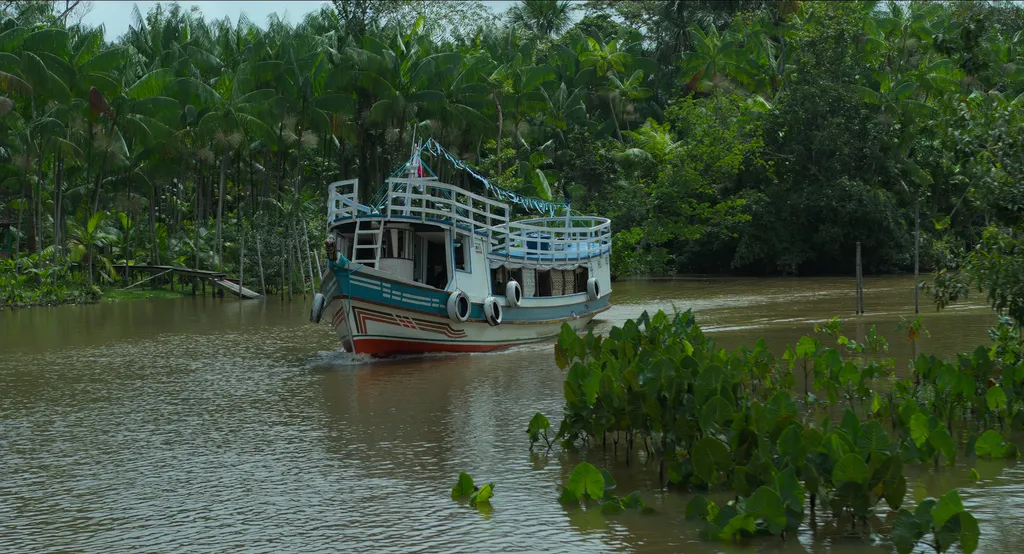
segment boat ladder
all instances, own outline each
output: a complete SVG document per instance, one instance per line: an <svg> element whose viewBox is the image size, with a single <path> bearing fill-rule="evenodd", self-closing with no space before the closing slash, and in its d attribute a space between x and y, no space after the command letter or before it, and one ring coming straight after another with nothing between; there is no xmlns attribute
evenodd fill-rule
<svg viewBox="0 0 1024 554"><path fill-rule="evenodd" d="M375 269L379 266L384 227L384 219L357 219L353 241L353 263L366 265Z"/></svg>

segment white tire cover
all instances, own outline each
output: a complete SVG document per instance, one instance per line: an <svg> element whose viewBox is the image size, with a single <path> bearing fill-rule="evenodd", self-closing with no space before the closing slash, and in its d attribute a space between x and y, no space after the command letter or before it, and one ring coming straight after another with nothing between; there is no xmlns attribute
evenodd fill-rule
<svg viewBox="0 0 1024 554"><path fill-rule="evenodd" d="M464 322L468 319L471 309L471 305L465 293L460 290L456 289L449 297L446 305L448 317L453 321Z"/></svg>
<svg viewBox="0 0 1024 554"><path fill-rule="evenodd" d="M500 303L494 297L488 296L484 302L484 313L488 323L493 326L497 326L501 324L502 320L502 309Z"/></svg>
<svg viewBox="0 0 1024 554"><path fill-rule="evenodd" d="M587 290L588 296L590 300L597 300L600 296L600 286L596 278L591 277L587 282Z"/></svg>
<svg viewBox="0 0 1024 554"><path fill-rule="evenodd" d="M507 283L506 290L506 299L509 306L514 307L520 307L522 296L522 289L519 283L515 280L511 280Z"/></svg>

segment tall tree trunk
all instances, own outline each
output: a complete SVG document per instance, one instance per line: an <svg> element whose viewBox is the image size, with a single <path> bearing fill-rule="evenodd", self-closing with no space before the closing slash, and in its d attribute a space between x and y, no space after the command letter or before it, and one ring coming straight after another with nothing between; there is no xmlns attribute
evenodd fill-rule
<svg viewBox="0 0 1024 554"><path fill-rule="evenodd" d="M230 153L225 145L223 149L221 162L219 188L216 220L215 243L218 253L218 270L223 272L223 265L222 222L223 208L225 192L227 167L230 161Z"/></svg>
<svg viewBox="0 0 1024 554"><path fill-rule="evenodd" d="M239 250L240 254L239 271L239 300L242 300L241 290L244 282L244 264L245 260L244 256L245 250L245 240L244 207L244 201L239 203L238 212L238 218L240 230L240 246Z"/></svg>
<svg viewBox="0 0 1024 554"><path fill-rule="evenodd" d="M159 246L156 229L156 215L155 206L156 186L155 182L150 186L149 211L149 223L152 240L152 259L151 263L160 264L160 257Z"/></svg>
<svg viewBox="0 0 1024 554"><path fill-rule="evenodd" d="M268 166L269 150L264 150L263 167L263 177L262 191L261 198L265 199L270 197L269 190L269 172L267 169Z"/></svg>
<svg viewBox="0 0 1024 554"><path fill-rule="evenodd" d="M200 220L197 212L194 222L194 239L193 244L195 252L195 269L200 269L200 244L199 240ZM201 199L201 184L202 178L200 177L196 183L196 191L195 191L197 210Z"/></svg>
<svg viewBox="0 0 1024 554"><path fill-rule="evenodd" d="M498 130L496 148L496 153L498 157L497 168L499 177L502 173L501 145L503 133L503 115L500 98L500 95L496 89L492 93L496 107L498 119Z"/></svg>
<svg viewBox="0 0 1024 554"><path fill-rule="evenodd" d="M23 221L24 207L27 200L27 189L29 186L27 175L27 173L23 173L21 197L19 203L17 229L17 233L14 238L14 258L17 259L20 255L20 240L23 233Z"/></svg>
<svg viewBox="0 0 1024 554"><path fill-rule="evenodd" d="M60 246L60 235L59 222L61 179L60 173L61 159L59 152L54 152L53 173L54 182L53 205L53 267L59 266ZM54 270L54 286L57 282L57 274Z"/></svg>
<svg viewBox="0 0 1024 554"><path fill-rule="evenodd" d="M615 124L615 126L620 143L623 141L621 130L618 122L611 96L609 94L608 100L611 112L612 118Z"/></svg>

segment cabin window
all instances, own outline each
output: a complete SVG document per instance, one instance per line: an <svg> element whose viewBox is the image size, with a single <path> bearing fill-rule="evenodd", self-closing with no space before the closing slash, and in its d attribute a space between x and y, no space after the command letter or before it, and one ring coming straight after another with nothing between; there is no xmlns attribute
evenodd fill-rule
<svg viewBox="0 0 1024 554"><path fill-rule="evenodd" d="M471 241L469 237L463 234L456 234L453 245L453 259L456 270L468 271L470 267L470 257Z"/></svg>
<svg viewBox="0 0 1024 554"><path fill-rule="evenodd" d="M551 271L542 271L538 270L536 274L536 296L541 297L548 297L552 296L552 278Z"/></svg>

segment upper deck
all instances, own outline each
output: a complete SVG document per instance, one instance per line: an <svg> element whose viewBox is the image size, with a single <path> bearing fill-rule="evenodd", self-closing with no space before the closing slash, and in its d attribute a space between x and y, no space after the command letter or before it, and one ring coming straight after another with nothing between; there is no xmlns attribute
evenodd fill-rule
<svg viewBox="0 0 1024 554"><path fill-rule="evenodd" d="M503 259L510 263L568 263L585 261L609 253L611 245L610 220L605 218L567 215L559 217L534 218L515 221L510 221L510 207L506 204L430 178L390 178L369 205L359 204L358 180L339 181L330 185L328 229L358 220L373 219L420 222L461 230L487 239L489 257Z"/></svg>

